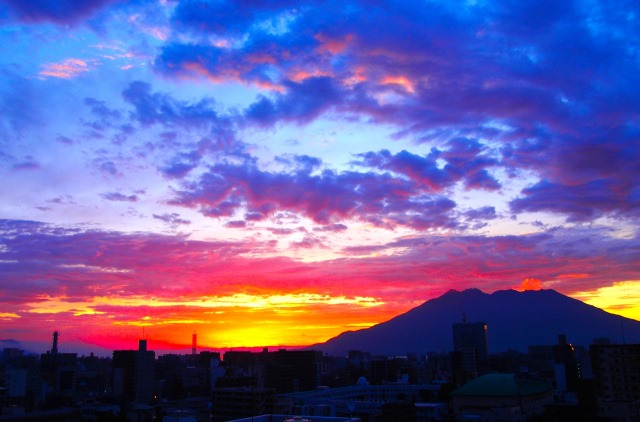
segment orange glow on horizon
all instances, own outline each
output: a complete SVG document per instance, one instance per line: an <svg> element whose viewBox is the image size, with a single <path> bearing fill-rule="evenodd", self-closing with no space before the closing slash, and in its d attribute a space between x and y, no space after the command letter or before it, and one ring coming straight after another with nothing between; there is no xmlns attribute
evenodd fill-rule
<svg viewBox="0 0 640 422"><path fill-rule="evenodd" d="M389 304L373 297L359 297L333 296L314 293L276 293L259 295L241 294L213 297L184 298L180 301L140 296L118 297L97 297L84 301L74 301L66 297L42 297L36 302L30 303L24 313L37 321L65 321L55 327L74 332L74 327L81 326L85 328L82 341L112 350L124 347L123 343L135 343L142 330L152 339L170 349L180 349L188 345L192 331L198 331L201 346L207 348L257 347L282 345L293 346L304 346L325 341L345 331L366 328L389 319L410 309L415 304L408 303L405 308L393 303ZM17 318L22 316L0 314L0 317Z"/></svg>
<svg viewBox="0 0 640 422"><path fill-rule="evenodd" d="M640 292L640 280L617 282L610 286L600 288L590 291L584 291L571 294L571 296L588 304L602 309L608 312L640 321L640 295L637 293Z"/></svg>

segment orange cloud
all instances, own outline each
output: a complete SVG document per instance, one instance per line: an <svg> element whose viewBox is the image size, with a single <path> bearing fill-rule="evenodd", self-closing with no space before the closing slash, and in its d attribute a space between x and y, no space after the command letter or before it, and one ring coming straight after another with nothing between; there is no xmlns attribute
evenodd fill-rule
<svg viewBox="0 0 640 422"><path fill-rule="evenodd" d="M409 93L415 93L414 85L409 79L403 76L387 76L382 79L381 82L384 85L392 84L394 85L398 85L402 87Z"/></svg>
<svg viewBox="0 0 640 422"><path fill-rule="evenodd" d="M73 78L84 72L88 72L90 70L86 61L79 59L71 58L58 63L49 63L42 65L42 69L39 73L39 75L58 78L69 79Z"/></svg>
<svg viewBox="0 0 640 422"><path fill-rule="evenodd" d="M289 75L289 78L294 81L299 82L311 77L326 76L332 76L331 73L319 70L310 71L304 70L296 71Z"/></svg>
<svg viewBox="0 0 640 422"><path fill-rule="evenodd" d="M589 277L589 274L583 273L570 273L568 274L561 274L556 277L556 278L561 279L581 279Z"/></svg>
<svg viewBox="0 0 640 422"><path fill-rule="evenodd" d="M521 283L520 288L521 291L535 290L539 290L542 289L542 283L539 279L535 278L525 278L523 282Z"/></svg>

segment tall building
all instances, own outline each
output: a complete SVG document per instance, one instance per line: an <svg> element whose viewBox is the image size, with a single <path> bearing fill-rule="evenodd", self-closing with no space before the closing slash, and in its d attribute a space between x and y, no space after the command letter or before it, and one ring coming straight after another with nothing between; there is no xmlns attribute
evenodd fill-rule
<svg viewBox="0 0 640 422"><path fill-rule="evenodd" d="M595 388L598 399L598 414L619 422L628 422L640 420L640 344L631 344L627 345L617 344L591 344L590 349Z"/></svg>
<svg viewBox="0 0 640 422"><path fill-rule="evenodd" d="M456 384L460 385L470 379L477 377L480 372L480 367L482 363L486 362L488 355L487 324L483 322L468 323L465 317L464 322L453 324L453 336L454 350L452 357L453 370Z"/></svg>
<svg viewBox="0 0 640 422"><path fill-rule="evenodd" d="M51 350L40 356L40 373L43 380L47 385L48 389L47 393L54 396L68 395L72 394L74 388L77 357L77 353L59 353L58 346L59 333L56 330L53 334L53 340Z"/></svg>
<svg viewBox="0 0 640 422"><path fill-rule="evenodd" d="M274 389L270 388L249 388L241 387L239 388L214 388L212 398L212 414L214 422L221 422L244 417L252 417L273 412L276 394Z"/></svg>
<svg viewBox="0 0 640 422"><path fill-rule="evenodd" d="M113 394L125 403L129 403L133 402L141 404L146 404L152 401L154 396L154 388L155 352L147 350L147 340L139 340L139 346L138 350L118 350L113 352L113 359L112 363L113 373Z"/></svg>
<svg viewBox="0 0 640 422"><path fill-rule="evenodd" d="M555 362L556 388L560 390L573 391L577 391L580 375L580 369L575 354L575 350L573 346L567 342L565 335L562 334L558 336L558 344L553 347L553 351Z"/></svg>
<svg viewBox="0 0 640 422"><path fill-rule="evenodd" d="M478 358L481 361L485 361L488 356L488 349L487 324L483 322L477 322L473 323L465 322L453 324L453 333L454 351L475 350Z"/></svg>
<svg viewBox="0 0 640 422"><path fill-rule="evenodd" d="M275 388L278 394L285 393L313 390L317 388L318 384L318 364L322 358L322 352L310 350L299 350L291 351L282 349L270 354L271 358L266 367L266 387Z"/></svg>

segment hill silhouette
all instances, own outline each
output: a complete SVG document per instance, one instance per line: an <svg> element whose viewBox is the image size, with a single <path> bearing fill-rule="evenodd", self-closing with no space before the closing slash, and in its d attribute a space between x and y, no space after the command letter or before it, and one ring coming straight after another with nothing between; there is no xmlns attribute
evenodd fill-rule
<svg viewBox="0 0 640 422"><path fill-rule="evenodd" d="M575 345L589 346L595 338L609 338L612 343L640 343L640 322L612 314L552 290L523 291L503 290L488 294L475 288L462 291L452 290L390 320L362 330L345 332L321 344L309 347L333 355L344 355L350 350L362 350L376 354L401 355L410 352L447 352L452 350L452 324L462 321L464 313L468 322L485 322L488 326L488 341L490 354L510 350L526 351L529 345L557 344L557 334L565 334L569 342Z"/></svg>

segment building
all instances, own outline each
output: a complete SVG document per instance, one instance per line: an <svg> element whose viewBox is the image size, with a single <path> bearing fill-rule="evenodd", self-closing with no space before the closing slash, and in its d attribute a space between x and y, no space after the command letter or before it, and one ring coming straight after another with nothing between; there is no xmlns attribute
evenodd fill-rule
<svg viewBox="0 0 640 422"><path fill-rule="evenodd" d="M456 421L473 421L482 420L524 422L534 416L544 414L545 406L553 402L553 391L551 385L544 382L517 378L515 374L486 374L468 382L451 393L453 412Z"/></svg>
<svg viewBox="0 0 640 422"><path fill-rule="evenodd" d="M213 392L212 413L214 422L221 422L245 417L249 417L265 414L272 413L274 409L275 397L275 390L270 388L239 387L241 388L215 388Z"/></svg>
<svg viewBox="0 0 640 422"><path fill-rule="evenodd" d="M311 420L303 417L294 416L282 414L263 414L263 415L247 418L238 419L229 421L227 422L348 422L360 422L360 418L354 418L346 419L342 417L313 417Z"/></svg>
<svg viewBox="0 0 640 422"><path fill-rule="evenodd" d="M318 364L321 360L322 356L322 352L310 350L297 350L293 351L283 350L279 350L272 353L273 357L268 363L266 367L266 387L275 388L278 394L285 393L314 390L318 385Z"/></svg>
<svg viewBox="0 0 640 422"><path fill-rule="evenodd" d="M488 353L487 323L482 322L468 323L465 317L464 322L453 324L453 340L454 350L452 354L452 359L454 378L457 385L461 385L468 380L477 377L481 372L481 366L487 361Z"/></svg>
<svg viewBox="0 0 640 422"><path fill-rule="evenodd" d="M139 340L139 346L138 350L118 350L113 352L112 371L113 369L113 395L124 403L148 404L153 400L155 385L154 379L155 365L155 352L147 350L147 340Z"/></svg>
<svg viewBox="0 0 640 422"><path fill-rule="evenodd" d="M440 420L435 417L427 417L428 409L419 411L418 403L426 390L435 393L440 389L438 385L420 385L398 384L371 385L361 379L355 386L333 388L323 388L311 391L278 395L276 405L276 411L280 413L302 415L314 420L319 416L356 417L366 421L378 420L386 412L386 416L394 417L392 415L407 411L407 402L412 404L410 411L413 421L420 414L422 420ZM432 412L433 416L441 412Z"/></svg>
<svg viewBox="0 0 640 422"><path fill-rule="evenodd" d="M326 369L327 365L323 360L322 352L310 350L297 350L291 351L283 349L273 352L264 349L262 352L256 353L245 351L229 351L224 354L223 364L226 371L225 376L217 380L217 387L241 387L274 388L278 394L311 390L317 388L322 371Z"/></svg>
<svg viewBox="0 0 640 422"><path fill-rule="evenodd" d="M619 344L591 344L590 349L594 381L598 404L598 414L619 422L628 422L640 420L640 344L623 345Z"/></svg>
<svg viewBox="0 0 640 422"><path fill-rule="evenodd" d="M469 323L465 321L465 322L453 324L453 333L454 351L474 350L477 356L480 361L486 361L488 354L488 339L487 332L488 328L486 323L482 322Z"/></svg>
<svg viewBox="0 0 640 422"><path fill-rule="evenodd" d="M74 389L77 358L77 353L59 353L58 348L58 340L59 334L56 330L53 334L53 341L51 350L40 356L40 373L42 380L46 383L47 395L53 401L57 401L60 397L73 395Z"/></svg>

